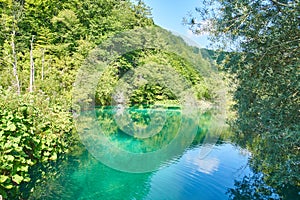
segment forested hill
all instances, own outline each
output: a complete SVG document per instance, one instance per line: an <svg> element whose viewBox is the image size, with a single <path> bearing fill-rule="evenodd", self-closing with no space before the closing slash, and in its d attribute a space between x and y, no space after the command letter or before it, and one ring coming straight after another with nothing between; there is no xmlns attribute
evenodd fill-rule
<svg viewBox="0 0 300 200"><path fill-rule="evenodd" d="M77 143L77 137L73 122L71 106L71 93L78 70L91 51L108 38L120 32L139 27L154 26L150 10L142 1L132 2L128 0L41 0L26 0L20 1L0 0L0 138L0 193L4 199L26 199L33 187L45 177L51 176L51 167L56 160L63 159L65 155L73 150ZM147 50L128 54L136 56L131 62L124 62L124 56L115 61L111 66L132 66L149 61L164 59L163 64L174 65L176 70L185 77L189 77L191 84L196 88L198 99L211 99L210 83L212 79L205 81L203 77L212 75L209 62L202 58L199 49L190 49L201 63L203 67L196 68L189 62L183 58L164 51ZM150 94L143 92L146 88L140 88L133 96L130 103L150 103L154 100L168 100L172 99L167 90L157 85L150 85ZM106 105L105 95L101 95L101 88L110 89L100 84L97 99L100 105ZM118 80L117 76L104 76L104 83L108 83L111 79ZM177 42L184 46L178 37L173 37ZM145 99L138 99L141 95Z"/></svg>
<svg viewBox="0 0 300 200"><path fill-rule="evenodd" d="M116 0L80 1L39 0L37 1L0 1L1 17L1 33L0 37L1 55L1 75L2 73L1 85L5 88L12 86L12 79L14 89L20 86L21 93L26 92L30 90L30 67L34 64L34 85L32 90L36 91L41 90L47 94L51 94L59 92L69 91L75 76L74 74L90 50L114 33L137 27L152 25L153 21L150 18L150 10L142 3L134 5L127 0L123 1ZM16 76L17 72L20 80L16 80ZM17 71L13 70L17 67Z"/></svg>
<svg viewBox="0 0 300 200"><path fill-rule="evenodd" d="M141 2L133 4L128 0L87 0L83 1L79 0L28 0L22 1L0 0L0 136L0 195L5 199L27 199L32 188L45 177L51 177L51 167L56 159L62 159L75 145L77 140L70 110L72 84L76 77L77 71L88 54L90 50L94 48L108 37L118 32L138 27L153 25L149 9Z"/></svg>

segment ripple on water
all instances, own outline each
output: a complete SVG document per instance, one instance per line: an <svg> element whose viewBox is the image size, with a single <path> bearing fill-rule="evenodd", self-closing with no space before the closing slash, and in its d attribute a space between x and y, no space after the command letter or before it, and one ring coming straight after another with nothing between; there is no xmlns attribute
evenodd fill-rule
<svg viewBox="0 0 300 200"><path fill-rule="evenodd" d="M201 150L201 146L196 147L187 151L178 161L178 162L164 168L152 175L150 192L145 199L187 199L191 200L196 199L228 199L226 192L228 187L233 187L234 181L237 177L237 173L244 175L251 172L247 166L248 154L240 154L240 150L231 145L226 143L221 145L215 146L207 156L201 159L199 156Z"/></svg>
<svg viewBox="0 0 300 200"><path fill-rule="evenodd" d="M239 149L228 143L225 143L212 148L211 152L204 158L198 157L201 150L201 146L196 146L190 149L186 150L184 154L167 162L157 171L150 173L146 173L134 174L117 171L106 166L99 162L87 153L78 158L81 164L76 166L71 163L64 169L62 177L54 182L49 181L43 188L45 194L42 199L62 199L99 200L131 200L135 199L156 200L200 200L216 200L229 199L226 194L227 188L233 188L235 179L242 177L250 172L247 162L249 154L241 154Z"/></svg>

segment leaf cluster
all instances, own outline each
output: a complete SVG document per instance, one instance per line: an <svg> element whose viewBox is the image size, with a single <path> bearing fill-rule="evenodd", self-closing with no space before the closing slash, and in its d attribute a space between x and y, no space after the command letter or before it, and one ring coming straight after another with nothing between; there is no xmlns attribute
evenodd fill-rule
<svg viewBox="0 0 300 200"><path fill-rule="evenodd" d="M3 197L11 199L19 196L25 195L24 191L20 190L21 187L25 187L26 184L34 184L30 181L35 178L32 174L32 167L36 165L41 165L46 168L51 166L51 162L56 161L59 155L65 154L69 151L72 144L72 134L73 126L71 114L58 105L49 105L49 102L40 103L45 96L34 96L30 95L18 96L16 94L5 91L1 91L0 96L0 146L1 150L0 157L0 190Z"/></svg>

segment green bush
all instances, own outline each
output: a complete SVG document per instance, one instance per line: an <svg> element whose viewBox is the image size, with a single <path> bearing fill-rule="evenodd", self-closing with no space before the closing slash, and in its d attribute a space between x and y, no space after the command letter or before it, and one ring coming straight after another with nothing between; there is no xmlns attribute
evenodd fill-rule
<svg viewBox="0 0 300 200"><path fill-rule="evenodd" d="M165 67L170 67L184 79L187 85L188 85L192 88L196 98L199 100L212 100L213 93L212 86L208 85L206 77L199 73L193 64L185 58L175 54L175 53L150 49L144 49L130 52L120 57L110 64L99 79L97 89L96 88L95 101L96 105L103 106L110 105L113 101L112 97L115 91L115 88L119 87L118 83L124 79L126 83L130 83L134 88L129 98L127 103L132 106L137 105L152 105L158 102L173 101L178 100L173 90L166 85L159 83L159 80L165 79L162 68ZM148 69L142 67L148 65L148 64L161 73L155 78L151 77ZM136 79L128 80L133 77L128 75L130 71L136 73L141 73L144 77L141 79ZM145 79L145 83L139 85L138 81L142 81ZM178 85L173 87L179 87Z"/></svg>
<svg viewBox="0 0 300 200"><path fill-rule="evenodd" d="M38 165L43 166L43 171L52 166L50 162L57 160L58 156L68 151L71 140L73 126L70 113L63 109L63 107L58 105L52 106L43 95L34 95L29 94L21 96L18 96L9 92L0 91L0 175L0 193L5 199L20 198L22 195L21 186L30 182L32 178L30 171L33 166Z"/></svg>

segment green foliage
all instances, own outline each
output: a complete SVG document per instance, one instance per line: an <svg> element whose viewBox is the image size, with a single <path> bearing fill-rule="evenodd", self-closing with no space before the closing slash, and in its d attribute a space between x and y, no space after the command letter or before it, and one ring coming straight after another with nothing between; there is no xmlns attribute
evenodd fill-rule
<svg viewBox="0 0 300 200"><path fill-rule="evenodd" d="M77 139L73 134L73 123L70 111L71 92L77 72L90 51L109 37L125 30L153 25L150 10L142 1L132 2L128 0L81 0L26 0L22 1L10 0L0 0L0 95L0 194L6 199L26 199L31 190L45 177L53 177L56 172L51 172L52 164L74 148ZM195 93L199 99L211 99L211 90L198 72L210 72L210 65L198 54L194 54L195 61L202 63L195 68L194 63L190 63L174 54L149 50L126 54L113 63L103 76L96 98L99 105L109 104L114 87L122 76L137 66L153 60L161 64L172 65L195 89ZM150 104L158 102L177 102L176 98L167 88L158 84L145 84L135 90L130 100L130 104ZM179 37L172 38L184 56L190 56L188 48ZM15 76L12 72L14 61L21 88L21 95L15 95ZM33 63L35 67L33 93L28 93L30 70ZM107 117L99 116L101 124L112 129L111 122ZM136 123L144 124L139 114L134 114ZM168 38L159 38L158 43L162 42ZM34 35L34 39L31 50L31 39Z"/></svg>
<svg viewBox="0 0 300 200"><path fill-rule="evenodd" d="M210 26L210 31L213 41L217 41L224 51L231 51L225 55L221 67L230 73L234 99L236 103L234 109L237 113L237 119L231 124L235 129L235 139L243 146L247 146L253 153L252 165L255 169L264 173L265 182L284 194L287 185L300 186L299 161L299 146L300 142L299 135L299 123L300 119L299 110L300 101L299 90L300 86L299 81L300 51L299 47L300 35L299 23L300 1L278 1L274 0L260 1L237 0L233 1L208 0L204 2L205 6L196 10L200 12L200 20L191 19L190 24L195 32L207 31L201 22L206 21Z"/></svg>
<svg viewBox="0 0 300 200"><path fill-rule="evenodd" d="M137 66L141 67L150 63L153 67L158 69L163 66L171 66L178 73L193 87L195 94L198 99L212 99L212 89L207 84L204 79L194 66L185 59L173 53L147 49L149 50L140 50L128 53L119 58L109 66L107 70L105 70L100 78L96 92L96 104L101 106L106 105L110 105L112 102L112 97L114 92L114 89L117 85L119 80L123 78L124 74L134 71ZM152 105L159 102L164 102L168 100L178 100L171 90L165 86L157 82L150 82L152 81L139 85L132 93L129 99L129 105L133 106L138 105ZM147 76L147 69L141 69L141 73ZM136 85L140 79L136 79L131 85ZM158 81L160 77L156 77ZM142 80L145 79L141 77Z"/></svg>
<svg viewBox="0 0 300 200"><path fill-rule="evenodd" d="M3 197L11 199L21 195L20 186L26 184L31 181L32 177L29 172L34 165L43 165L48 168L51 161L55 161L59 155L67 153L72 142L72 131L73 127L72 120L70 113L64 110L62 106L56 105L49 106L50 102L43 102L44 95L37 96L25 95L21 97L9 92L1 91L0 96L0 163L0 190Z"/></svg>
<svg viewBox="0 0 300 200"><path fill-rule="evenodd" d="M21 82L21 88L23 92L27 91L29 84L30 52L30 39L35 35L33 57L35 65L35 90L41 90L51 95L64 94L69 93L75 78L75 75L89 51L99 44L109 36L119 32L139 26L146 26L153 25L152 19L146 18L150 15L149 10L142 2L134 6L129 0L121 1L117 0L77 1L60 1L56 0L52 1L46 0L33 1L29 0L19 2L4 0L0 4L0 26L1 30L0 39L1 54L0 65L0 70L2 74L8 80L3 80L1 85L5 88L10 87L13 77L11 71L13 57L12 59L11 35L12 31L16 31L15 42L15 50L17 53L18 69Z"/></svg>
<svg viewBox="0 0 300 200"><path fill-rule="evenodd" d="M158 102L161 102L165 100L175 100L176 98L168 88L163 88L165 87L158 85L160 84L146 84L141 86L134 91L130 98L130 105L134 106L143 105L153 105Z"/></svg>
<svg viewBox="0 0 300 200"><path fill-rule="evenodd" d="M50 177L56 172L51 172L51 165L57 160L74 148L77 138L72 134L73 128L72 116L70 112L71 90L78 70L91 49L98 45L109 36L136 26L144 26L153 25L148 8L141 1L134 5L131 1L107 0L86 1L70 0L63 1L57 0L26 0L22 1L10 0L0 0L0 112L0 194L6 199L26 199L28 194L39 180L45 177ZM34 79L34 93L28 94L31 60L31 49L35 68ZM16 63L16 69L20 80L21 96L14 94L15 89L14 76L12 72L14 60ZM34 35L33 49L30 48L30 40Z"/></svg>

